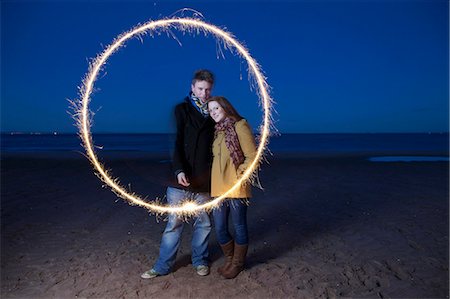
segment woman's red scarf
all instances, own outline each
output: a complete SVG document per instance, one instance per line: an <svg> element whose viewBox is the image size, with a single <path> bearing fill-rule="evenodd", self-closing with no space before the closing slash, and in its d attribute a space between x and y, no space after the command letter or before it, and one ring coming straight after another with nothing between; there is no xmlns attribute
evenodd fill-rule
<svg viewBox="0 0 450 299"><path fill-rule="evenodd" d="M244 162L245 158L242 150L240 144L235 128L236 121L228 117L225 118L225 119L215 125L215 131L216 137L218 132L223 131L225 134L225 140L226 146L230 153L230 156L236 169Z"/></svg>

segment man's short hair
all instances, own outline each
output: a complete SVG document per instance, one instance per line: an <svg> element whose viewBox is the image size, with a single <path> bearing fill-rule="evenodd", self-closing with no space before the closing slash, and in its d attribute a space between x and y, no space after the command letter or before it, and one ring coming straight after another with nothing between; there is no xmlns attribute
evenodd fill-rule
<svg viewBox="0 0 450 299"><path fill-rule="evenodd" d="M215 81L214 75L211 71L204 69L200 69L202 70L197 70L194 74L193 78L192 79L192 85L193 85L198 81L205 81L211 84L212 86L214 83L214 79Z"/></svg>

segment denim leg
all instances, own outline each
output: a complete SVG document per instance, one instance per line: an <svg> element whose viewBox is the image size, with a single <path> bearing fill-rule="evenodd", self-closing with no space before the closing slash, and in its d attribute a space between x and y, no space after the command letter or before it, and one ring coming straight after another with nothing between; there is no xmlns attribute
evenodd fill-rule
<svg viewBox="0 0 450 299"><path fill-rule="evenodd" d="M208 265L208 259L209 255L208 246L209 237L211 229L211 222L209 216L206 212L201 212L198 216L194 218L193 233L191 245L192 247L192 264L195 268L201 265ZM209 194L205 193L193 193L193 198L198 205L208 202L210 198Z"/></svg>
<svg viewBox="0 0 450 299"><path fill-rule="evenodd" d="M244 245L248 244L248 240L247 217L247 205L240 200L236 199L230 201L229 205L230 207L230 212L234 229L235 235L235 242L240 245Z"/></svg>
<svg viewBox="0 0 450 299"><path fill-rule="evenodd" d="M213 215L215 227L215 230L216 234L219 244L223 245L227 243L232 240L232 238L229 232L228 227L229 205L228 201L224 201L220 204L221 205L213 210Z"/></svg>
<svg viewBox="0 0 450 299"><path fill-rule="evenodd" d="M176 257L181 241L181 235L183 228L184 224L182 220L174 214L169 214L169 219L163 234L160 247L160 251L159 256L153 268L156 271L160 274L164 275L169 273L175 261ZM180 203L185 197L185 192L186 191L170 187L167 190L167 200L170 205L176 205Z"/></svg>

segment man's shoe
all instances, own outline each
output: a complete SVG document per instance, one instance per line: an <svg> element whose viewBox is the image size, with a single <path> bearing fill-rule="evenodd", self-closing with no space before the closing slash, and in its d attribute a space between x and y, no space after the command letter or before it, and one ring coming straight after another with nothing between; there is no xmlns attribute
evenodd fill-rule
<svg viewBox="0 0 450 299"><path fill-rule="evenodd" d="M141 275L141 278L145 279L149 279L154 278L158 276L161 276L161 274L160 274L153 269L151 269L145 272Z"/></svg>
<svg viewBox="0 0 450 299"><path fill-rule="evenodd" d="M199 265L201 266L197 266L195 269L198 275L202 276L206 276L208 275L210 271L209 272L209 267L206 265Z"/></svg>

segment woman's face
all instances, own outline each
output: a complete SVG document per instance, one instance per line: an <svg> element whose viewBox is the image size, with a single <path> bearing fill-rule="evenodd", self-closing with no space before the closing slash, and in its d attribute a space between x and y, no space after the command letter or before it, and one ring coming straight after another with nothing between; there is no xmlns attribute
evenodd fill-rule
<svg viewBox="0 0 450 299"><path fill-rule="evenodd" d="M213 120L217 123L223 120L226 116L226 114L224 110L220 105L219 103L215 101L212 101L208 103L208 107L209 113Z"/></svg>

